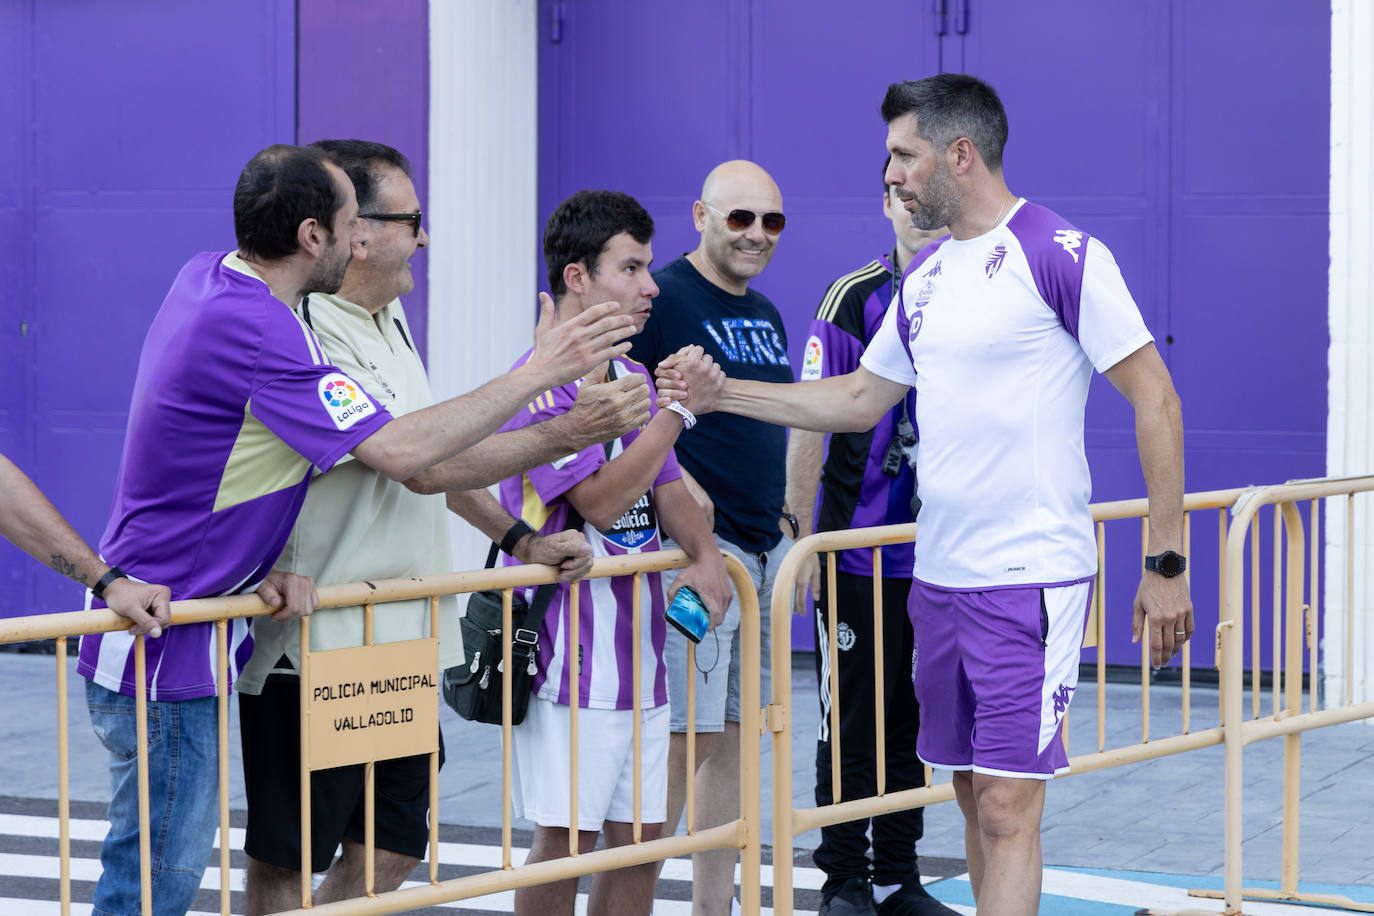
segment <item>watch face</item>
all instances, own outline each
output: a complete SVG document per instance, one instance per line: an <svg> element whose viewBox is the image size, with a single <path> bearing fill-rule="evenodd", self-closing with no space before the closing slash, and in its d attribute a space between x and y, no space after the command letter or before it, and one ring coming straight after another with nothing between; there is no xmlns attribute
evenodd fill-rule
<svg viewBox="0 0 1374 916"><path fill-rule="evenodd" d="M1165 577L1174 577L1183 572L1184 566L1184 560L1182 556L1175 552L1171 551L1167 551L1159 556L1157 564L1159 571Z"/></svg>

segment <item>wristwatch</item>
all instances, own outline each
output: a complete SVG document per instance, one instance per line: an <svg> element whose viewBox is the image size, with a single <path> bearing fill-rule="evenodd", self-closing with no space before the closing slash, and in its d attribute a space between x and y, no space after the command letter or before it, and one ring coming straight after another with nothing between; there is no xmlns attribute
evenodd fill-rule
<svg viewBox="0 0 1374 916"><path fill-rule="evenodd" d="M1186 557L1172 550L1167 550L1160 554L1145 557L1144 566L1146 570L1155 572L1166 578L1173 578L1184 572L1186 568Z"/></svg>
<svg viewBox="0 0 1374 916"><path fill-rule="evenodd" d="M799 523L795 515L785 511L781 514L780 518L788 523L792 530L792 536L795 541L799 536Z"/></svg>

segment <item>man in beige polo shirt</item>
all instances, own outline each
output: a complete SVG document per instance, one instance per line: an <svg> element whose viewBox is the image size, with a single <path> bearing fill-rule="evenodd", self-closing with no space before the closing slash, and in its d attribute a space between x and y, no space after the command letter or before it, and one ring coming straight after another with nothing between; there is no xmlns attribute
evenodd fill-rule
<svg viewBox="0 0 1374 916"><path fill-rule="evenodd" d="M636 378L586 388L579 410L519 432L496 435L401 485L355 460L345 460L312 481L301 514L276 568L326 584L444 572L453 567L446 510L451 507L523 561L560 566L566 579L585 574L591 553L580 533L564 532L541 538L523 528L481 487L637 427L648 420L649 388ZM409 260L428 241L405 156L382 144L348 140L315 143L341 165L355 185L361 217L373 223L365 257L353 260L337 295L311 294L297 310L320 340L331 362L360 382L394 417L429 406L434 400L399 298L414 287ZM300 881L298 620L256 619L254 653L238 682L248 818L246 837L246 914L267 913L298 906ZM363 767L354 765L312 773L312 872L328 871L315 897L317 904L365 894L363 844ZM395 889L423 856L428 836L428 757L384 761L376 765L375 891ZM430 636L427 600L385 604L374 616L374 634L378 644ZM311 620L311 651L357 646L363 643L363 610L355 607L322 611ZM440 602L440 666L451 667L462 659L457 603L451 595ZM305 578L295 578L303 603L313 609L313 584ZM343 856L332 862L342 841Z"/></svg>

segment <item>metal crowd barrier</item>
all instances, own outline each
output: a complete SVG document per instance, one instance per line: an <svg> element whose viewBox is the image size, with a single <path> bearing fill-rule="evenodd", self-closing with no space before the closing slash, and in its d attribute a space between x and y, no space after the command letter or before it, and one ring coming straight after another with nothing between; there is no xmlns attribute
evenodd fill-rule
<svg viewBox="0 0 1374 916"><path fill-rule="evenodd" d="M373 766L366 765L366 817L365 844L367 897L312 906L310 873L303 868L301 914L384 914L431 906L712 849L738 849L741 853L740 903L744 914L759 913L761 863L760 742L742 739L740 759L740 817L723 824L695 829L695 805L690 768L686 780L685 835L643 841L640 822L641 737L638 717L634 725L635 807L633 844L578 854L576 830L570 830L569 857L516 867L512 862L510 729L511 647L507 639L502 668L504 722L490 737L502 740L502 844L501 869L439 882L437 752L431 754L429 884L373 894ZM55 638L57 643L58 797L61 914L68 916L71 906L67 657L69 637L121 630L128 623L105 609L33 616L0 621L0 643ZM503 589L504 633L511 633L511 588L555 581L556 572L547 566L522 566L319 588L320 608L364 606L366 641L370 646L374 608L395 601L429 599L433 623L439 596L491 589ZM173 625L212 621L216 625L219 693L219 838L220 912L230 914L228 764L227 620L272 613L256 596L181 601L173 604ZM759 664L748 662L761 656L758 600L747 571L732 555L724 554L727 569L741 604L742 673L740 734L745 737L760 734ZM151 915L145 649L141 636L135 650L142 912ZM686 554L676 550L596 560L588 578L634 576L633 627L638 632L641 620L639 579L644 573L687 566ZM310 827L306 687L309 661L330 653L302 651L302 852L308 863ZM570 811L576 811L577 708L575 692L572 719ZM634 641L635 705L639 703L639 640ZM572 598L570 639L577 640L577 597ZM696 757L692 731L687 732L688 768ZM302 625L302 648L308 651L308 618ZM689 687L688 722L693 720L694 691Z"/></svg>
<svg viewBox="0 0 1374 916"><path fill-rule="evenodd" d="M1192 890L1193 897L1224 897L1226 914L1240 914L1242 896L1338 906L1373 913L1374 906L1297 890L1300 732L1374 716L1374 702L1353 703L1352 643L1345 639L1345 696L1338 706L1330 696L1320 710L1317 677L1323 656L1318 638L1319 538L1315 533L1307 551L1299 503L1308 502L1311 531L1320 532L1321 500L1343 500L1347 536L1345 634L1352 633L1355 619L1353 517L1356 494L1374 489L1374 476L1197 493L1185 495L1184 546L1192 572L1202 568L1208 559L1189 553L1193 514L1216 511L1218 528L1216 645L1219 676L1219 726L1196 731L1191 727L1191 642L1182 648L1182 714L1178 732L1164 736L1151 735L1149 639L1141 639L1141 739L1135 744L1107 748L1106 666L1108 521L1140 518L1140 544L1128 546L1141 560L1148 539L1147 500L1141 499L1095 504L1092 508L1097 534L1099 568L1084 646L1096 647L1097 743L1096 751L1072 757L1066 777L1223 744L1225 748L1225 891ZM951 782L926 787L886 792L881 545L913 541L916 524L815 534L797 542L780 565L772 598L772 696L765 718L772 740L774 914L791 916L793 839L808 830L954 799ZM827 553L829 607L836 606L836 550L873 548L876 796L845 800L841 793L841 753L837 615L828 615L832 805L804 808L792 806L791 665L790 622L794 586L803 561L813 554ZM1278 891L1241 888L1241 796L1243 747L1255 741L1284 735L1285 762L1282 879ZM1273 504L1271 650L1267 667L1261 651L1261 507ZM1244 716L1244 629L1250 627L1250 717ZM1268 715L1262 715L1261 670L1271 671L1272 693ZM1307 654L1308 712L1303 712L1304 649ZM1195 620L1210 602L1194 590ZM1130 621L1130 605L1112 610L1114 621ZM1247 614L1246 572L1251 591Z"/></svg>

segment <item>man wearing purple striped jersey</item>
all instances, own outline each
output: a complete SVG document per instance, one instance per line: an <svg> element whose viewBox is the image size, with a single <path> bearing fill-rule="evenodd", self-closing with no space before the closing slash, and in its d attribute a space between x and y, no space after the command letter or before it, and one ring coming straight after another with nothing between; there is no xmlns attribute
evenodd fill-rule
<svg viewBox="0 0 1374 916"><path fill-rule="evenodd" d="M640 626L634 630L635 577L600 578L558 586L540 627L532 698L525 720L512 731L518 809L537 825L527 864L565 856L573 829L582 852L591 851L601 831L611 847L632 843L637 779L642 791L643 838L656 839L666 815L669 710L663 654L666 600L659 572L640 576ZM505 508L542 534L566 529L573 509L584 519L582 527L596 557L632 555L660 549L660 527L695 560L675 580L672 592L689 585L701 595L716 626L730 601L731 587L707 520L683 481L672 446L695 423L690 399L667 410L655 409L649 423L606 444L592 446L502 482L499 495ZM612 191L581 191L561 203L550 216L544 232L545 261L560 320L572 319L593 302L614 301L642 330L658 289L650 272L653 219L631 196ZM587 911L649 913L657 865L652 863L596 875ZM580 385L649 371L626 357L598 367L578 381L544 391L505 425L513 431L569 411ZM576 878L516 890L515 913L536 916L573 911L577 887ZM569 805L570 706L579 707L577 811ZM636 716L642 726L642 770L636 774L633 735ZM578 589L576 644L571 636L571 589ZM718 369L701 387L708 394L721 378ZM638 655L640 677L633 676Z"/></svg>
<svg viewBox="0 0 1374 916"><path fill-rule="evenodd" d="M551 309L544 309L531 361L471 394L393 419L358 382L328 363L316 337L291 309L307 292L337 292L353 253L365 254L366 228L359 220L354 191L343 171L319 151L278 145L261 151L246 165L233 195L237 252L197 254L182 268L152 324L140 357L111 518L99 547L103 558L137 579L166 583L175 599L260 592L282 617L309 611L310 580L271 572L303 502L312 467L325 472L347 453L396 480L407 480L485 437L533 395L629 348L612 344L633 325L610 309L592 313L584 324L553 327ZM154 914L184 914L194 900L213 842L217 786L216 639L211 624L174 625L146 647L149 748L152 902ZM78 670L85 676L92 726L111 754L112 801L93 913L128 916L140 911L138 787L135 729L134 640L125 632L83 637ZM247 621L230 621L227 644L231 680L252 652Z"/></svg>
<svg viewBox="0 0 1374 916"><path fill-rule="evenodd" d="M900 294L853 373L796 386L729 380L715 408L813 430L850 431L870 427L914 386L921 442L918 490L922 502L909 610L915 637L914 686L923 714L917 751L928 764L953 770L955 790L964 816L970 878L980 912L1024 916L1037 913L1041 880L1040 822L1046 781L1068 766L1061 739L1063 716L1075 690L1080 646L1097 560L1082 429L1090 375L1101 371L1133 406L1140 461L1149 499L1149 553L1135 601L1134 637L1148 634L1152 665L1162 666L1193 633L1192 607L1181 554L1183 477L1181 405L1165 366L1107 246L1056 214L1010 194L1000 167L1008 130L1005 112L993 88L966 74L943 75L890 86L882 106L891 161L886 176L920 228L949 227L951 238L923 250L904 273ZM692 391L697 372L665 361L661 391Z"/></svg>
<svg viewBox="0 0 1374 916"><path fill-rule="evenodd" d="M875 741L874 551L857 548L839 553L833 604L823 585L824 556L810 555L798 575L795 599L797 613L810 613L806 600L809 587L815 609L815 651L821 713L817 735L815 799L818 805L873 796L877 791ZM799 534L908 523L915 519L914 493L917 440L914 391L901 400L871 431L832 434L827 450L823 433L799 429L791 431L788 444L787 503L797 509ZM923 810L917 807L872 818L871 863L868 818L823 827L813 861L827 874L822 890L822 916L918 916L947 916L953 912L923 890L915 850L923 832ZM894 228L895 243L892 250L830 284L810 328L800 375L802 382L844 375L858 368L861 353L880 327L902 273L922 248L944 235L944 231L918 229L884 177L881 211ZM887 791L923 787L925 770L916 752L918 709L908 677L914 637L906 612L913 558L911 543L883 546L880 565ZM833 798L831 704L838 703L838 733L841 750L841 799ZM830 693L831 653L828 622L834 608L837 698ZM822 490L814 528L811 521L818 483Z"/></svg>

